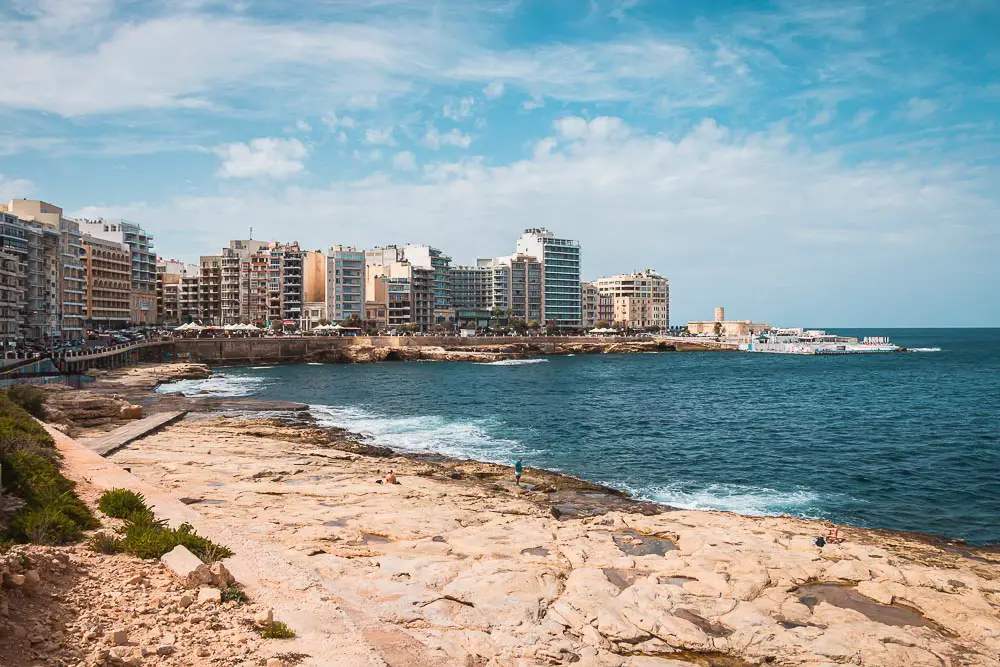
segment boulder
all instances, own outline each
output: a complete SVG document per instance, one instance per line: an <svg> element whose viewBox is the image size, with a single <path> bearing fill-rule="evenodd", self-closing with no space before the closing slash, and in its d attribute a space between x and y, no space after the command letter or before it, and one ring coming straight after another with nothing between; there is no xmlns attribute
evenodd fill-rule
<svg viewBox="0 0 1000 667"><path fill-rule="evenodd" d="M141 418L143 413L142 408L140 405L129 404L121 406L119 413L119 418L132 420Z"/></svg>
<svg viewBox="0 0 1000 667"><path fill-rule="evenodd" d="M273 609L267 609L256 614L253 620L256 625L262 627L266 627L272 624L274 618L273 613Z"/></svg>
<svg viewBox="0 0 1000 667"><path fill-rule="evenodd" d="M183 545L179 545L160 558L163 563L172 574L180 580L186 588L197 588L200 584L213 584L214 578L209 567Z"/></svg>
<svg viewBox="0 0 1000 667"><path fill-rule="evenodd" d="M216 561L210 565L209 569L214 579L214 584L220 588L225 588L235 584L235 579L221 561Z"/></svg>

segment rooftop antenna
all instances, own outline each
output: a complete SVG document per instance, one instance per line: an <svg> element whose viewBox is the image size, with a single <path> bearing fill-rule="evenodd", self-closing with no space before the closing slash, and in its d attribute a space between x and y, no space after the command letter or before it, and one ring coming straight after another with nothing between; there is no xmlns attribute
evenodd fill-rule
<svg viewBox="0 0 1000 667"><path fill-rule="evenodd" d="M253 230L252 226L250 226L249 235L249 240L252 240L252 236Z"/></svg>

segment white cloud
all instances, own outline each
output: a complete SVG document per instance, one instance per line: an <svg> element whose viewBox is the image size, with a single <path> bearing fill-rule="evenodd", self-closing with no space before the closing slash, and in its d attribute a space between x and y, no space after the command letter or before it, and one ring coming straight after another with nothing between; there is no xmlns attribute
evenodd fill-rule
<svg viewBox="0 0 1000 667"><path fill-rule="evenodd" d="M996 172L966 169L961 163L927 165L845 161L837 151L812 150L781 129L758 133L732 132L708 119L683 136L650 135L609 117L601 121L561 119L555 133L569 143L562 149L547 142L527 159L494 167L478 157L427 166L423 182L383 175L316 188L295 188L276 193L250 187L220 196L180 197L156 204L113 208L111 214L142 220L154 231L184 225L187 235L157 241L164 253L175 254L206 252L241 234L249 223L265 237L296 238L311 248L338 242L367 246L417 239L442 247L459 262L510 251L526 221L542 221L558 234L581 240L587 277L647 266L658 268L674 280L674 319L702 316L722 299L739 316L799 325L821 320L846 326L871 316L870 325L887 323L970 322L968 302L992 304L987 323L1000 316L990 290L1000 282L1000 266L991 260L1000 250L1000 241L990 223L1000 217L1000 203L987 187L996 181ZM271 215L274 210L315 211L290 230ZM850 257L851 280L844 280L844 257ZM928 264L950 267L947 271L925 272ZM345 218L356 222L348 228L332 224ZM960 303L952 297L960 291L966 300Z"/></svg>
<svg viewBox="0 0 1000 667"><path fill-rule="evenodd" d="M379 104L379 98L377 94L373 93L360 93L351 96L347 101L346 108L361 110L369 110L376 109Z"/></svg>
<svg viewBox="0 0 1000 667"><path fill-rule="evenodd" d="M505 91L505 84L501 81L493 81L484 88L483 91L484 96L488 99L496 99L502 97Z"/></svg>
<svg viewBox="0 0 1000 667"><path fill-rule="evenodd" d="M352 129L356 127L356 122L353 117L347 116L340 117L334 112L330 112L323 115L321 119L325 126L332 131L339 129Z"/></svg>
<svg viewBox="0 0 1000 667"><path fill-rule="evenodd" d="M399 171L414 171L417 167L415 157L413 153L408 151L402 151L394 155L392 159L392 164L393 168Z"/></svg>
<svg viewBox="0 0 1000 667"><path fill-rule="evenodd" d="M383 145L392 146L396 144L393 134L393 127L385 128L370 128L366 130L364 135L366 143L377 145Z"/></svg>
<svg viewBox="0 0 1000 667"><path fill-rule="evenodd" d="M34 188L32 182L26 179L7 178L0 172L0 203L5 203L11 199L26 197Z"/></svg>
<svg viewBox="0 0 1000 667"><path fill-rule="evenodd" d="M471 97L465 97L460 99L458 105L454 106L450 104L445 104L442 110L443 115L454 120L460 120L468 117L472 115L472 109L475 103L475 98Z"/></svg>
<svg viewBox="0 0 1000 667"><path fill-rule="evenodd" d="M427 131L423 140L424 145L436 150L444 146L451 146L463 148L468 148L472 142L472 138L468 135L462 134L459 130L454 128L446 133L440 133L436 128L432 126Z"/></svg>
<svg viewBox="0 0 1000 667"><path fill-rule="evenodd" d="M297 139L257 138L247 143L232 143L217 147L215 151L223 160L217 173L221 178L266 178L283 179L296 175L304 170L304 161L309 152L306 146Z"/></svg>
<svg viewBox="0 0 1000 667"><path fill-rule="evenodd" d="M823 109L817 113L809 123L810 126L816 127L828 125L835 118L835 111L831 109Z"/></svg>
<svg viewBox="0 0 1000 667"><path fill-rule="evenodd" d="M267 23L235 12L211 11L195 3L186 7L176 4L144 17L107 12L112 1L87 0L93 8L79 14L61 11L57 24L76 28L67 32L49 29L41 18L0 35L0 62L4 62L5 84L0 90L0 105L49 111L66 116L111 113L140 109L186 108L211 111L249 101L268 108L305 108L309 105L337 103L339 108L374 110L424 84L485 86L484 95L494 99L513 86L540 97L580 101L645 99L658 92L724 86L707 63L699 63L687 46L661 39L568 45L544 45L530 49L494 50L484 48L474 25L476 12L446 15L419 7L404 21L332 21ZM297 95L261 95L276 88L298 91ZM56 8L82 4L48 0Z"/></svg>
<svg viewBox="0 0 1000 667"><path fill-rule="evenodd" d="M921 120L934 114L938 110L938 105L934 101L927 99L914 97L908 100L905 106L905 114L908 119L915 121Z"/></svg>
<svg viewBox="0 0 1000 667"><path fill-rule="evenodd" d="M295 127L298 131L307 133L311 132L312 128L310 124L303 120L298 120Z"/></svg>
<svg viewBox="0 0 1000 667"><path fill-rule="evenodd" d="M372 164L381 161L383 155L381 149L373 149L369 151L363 151L355 149L352 153L352 157L354 160L363 164Z"/></svg>
<svg viewBox="0 0 1000 667"><path fill-rule="evenodd" d="M572 140L594 140L598 141L619 140L626 138L630 132L629 128L621 118L617 117L600 116L589 121L583 118L575 116L569 116L557 120L553 123L553 127L562 138Z"/></svg>
<svg viewBox="0 0 1000 667"><path fill-rule="evenodd" d="M534 96L530 99L525 101L520 105L523 110L529 111L540 108L545 106L544 97L540 96Z"/></svg>
<svg viewBox="0 0 1000 667"><path fill-rule="evenodd" d="M862 109L857 112L853 118L851 124L855 128L860 128L865 126L877 115L875 111L868 109Z"/></svg>

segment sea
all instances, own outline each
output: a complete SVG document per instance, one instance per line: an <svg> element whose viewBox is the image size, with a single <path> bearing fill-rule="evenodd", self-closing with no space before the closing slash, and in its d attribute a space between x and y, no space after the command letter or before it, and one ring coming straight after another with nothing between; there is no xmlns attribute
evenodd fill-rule
<svg viewBox="0 0 1000 667"><path fill-rule="evenodd" d="M1000 329L830 329L846 335L887 335L911 352L885 355L809 356L711 352L560 356L484 363L418 362L346 365L310 364L221 368L211 379L165 385L159 390L194 395L249 396L306 402L321 422L370 435L376 443L411 452L429 452L512 465L522 455L526 465L565 472L678 508L727 510L747 515L791 515L852 525L932 533L977 544L1000 543Z"/></svg>

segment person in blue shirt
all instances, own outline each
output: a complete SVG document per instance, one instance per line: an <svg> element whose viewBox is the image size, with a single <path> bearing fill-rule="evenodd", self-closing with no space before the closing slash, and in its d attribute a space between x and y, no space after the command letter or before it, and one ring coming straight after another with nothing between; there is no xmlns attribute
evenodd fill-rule
<svg viewBox="0 0 1000 667"><path fill-rule="evenodd" d="M518 457L518 458L514 466L515 478L516 485L520 486L519 485L523 470L522 457Z"/></svg>

